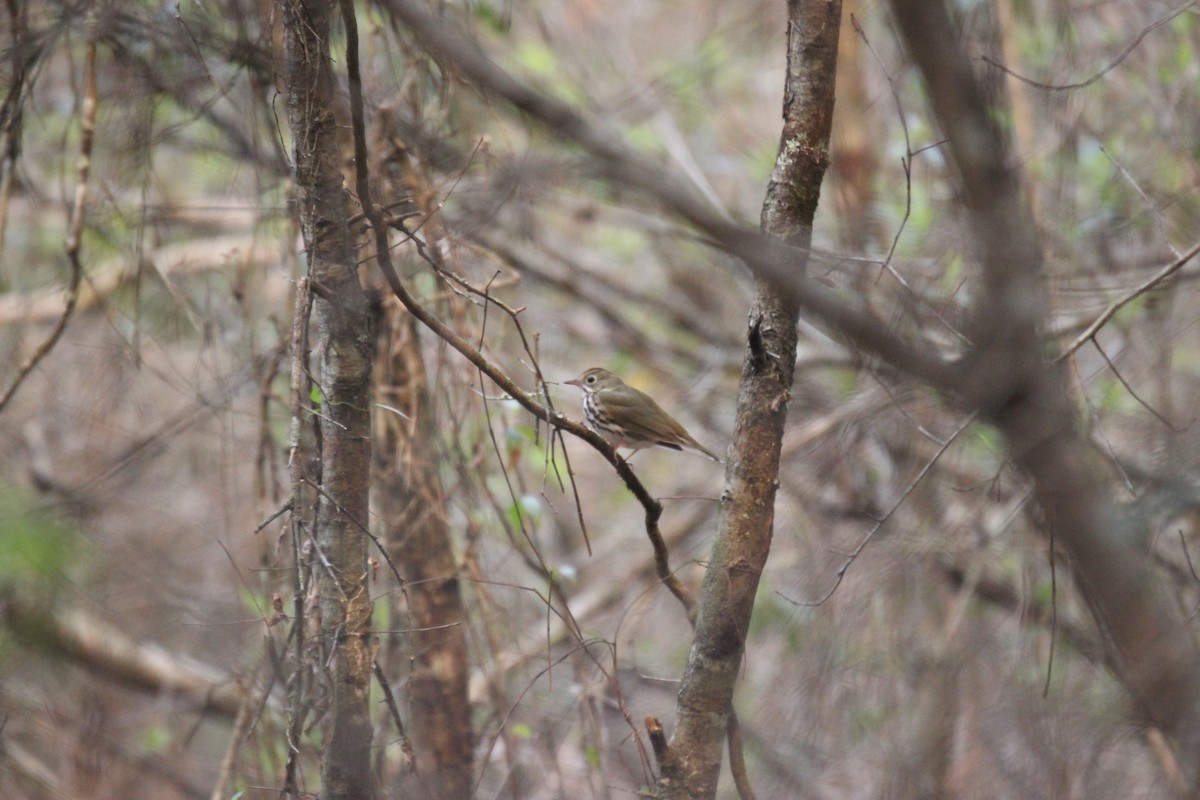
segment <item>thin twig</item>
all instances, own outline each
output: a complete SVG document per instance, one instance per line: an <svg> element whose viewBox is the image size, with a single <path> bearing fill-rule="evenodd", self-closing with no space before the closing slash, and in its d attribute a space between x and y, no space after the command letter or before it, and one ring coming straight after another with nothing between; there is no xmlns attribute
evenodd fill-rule
<svg viewBox="0 0 1200 800"><path fill-rule="evenodd" d="M1188 549L1182 528L1177 531L1180 540L1181 548L1185 556L1191 576L1198 583L1200 583L1200 575L1198 575L1189 550Z"/></svg>
<svg viewBox="0 0 1200 800"><path fill-rule="evenodd" d="M44 51L39 48L32 48L33 53L28 53L22 45L26 42L28 5L9 1L8 6L11 43L9 50L11 60L8 92L0 108L0 119L4 122L3 143L0 147L0 258L4 250L9 214L9 209L18 159L20 155L26 87L30 79L29 72Z"/></svg>
<svg viewBox="0 0 1200 800"><path fill-rule="evenodd" d="M1177 427L1140 397L1122 375L1097 339L1093 338L1091 342L1103 358L1110 369L1125 389L1133 398L1156 418L1175 433L1181 433L1191 426Z"/></svg>
<svg viewBox="0 0 1200 800"><path fill-rule="evenodd" d="M407 735L396 701L385 674L377 661L372 663L373 673L384 696L385 703L397 728L402 750L408 760L412 772L419 777L419 771L414 749Z"/></svg>
<svg viewBox="0 0 1200 800"><path fill-rule="evenodd" d="M874 536L900 507L908 497L925 478L940 458L970 424L976 419L978 412L971 412L946 439L904 490L898 499L867 533L853 550L844 554L845 560L837 572L834 584L825 594L815 601L799 601L788 597L780 592L776 592L783 600L798 606L820 606L830 598L840 585L850 567Z"/></svg>
<svg viewBox="0 0 1200 800"><path fill-rule="evenodd" d="M369 526L349 513L344 507L328 494L324 487L306 478L304 482L323 499L329 502L366 537L372 542L383 558L393 576L401 587L406 587L408 584L400 574L397 567L379 538L370 530ZM336 575L334 575L336 584Z"/></svg>
<svg viewBox="0 0 1200 800"><path fill-rule="evenodd" d="M83 273L81 255L83 222L88 194L98 95L96 73L98 27L97 12L94 5L87 14L87 40L80 142L80 152L77 169L77 180L68 236L65 249L71 270L64 308L49 336L37 347L32 355L20 366L14 379L0 400L0 413L4 410L28 375L52 350L60 339L77 304Z"/></svg>
<svg viewBox="0 0 1200 800"><path fill-rule="evenodd" d="M981 60L1029 86L1047 91L1065 91L1086 88L1099 80L1122 62L1143 40L1149 33L1166 24L1195 5L1198 0L1190 0L1144 28L1139 33L1118 55L1110 64L1086 80L1067 84L1052 84L1036 81L1018 74L988 56L983 56Z"/></svg>
<svg viewBox="0 0 1200 800"><path fill-rule="evenodd" d="M282 505L268 516L253 529L252 533L257 534L269 525L275 520L292 509L292 500L290 499Z"/></svg>
<svg viewBox="0 0 1200 800"><path fill-rule="evenodd" d="M252 691L246 690L243 695L225 753L222 758L218 772L218 776L210 795L210 800L222 800L230 794L227 790L237 763L238 755L249 731L250 726L253 721L252 709L257 705Z"/></svg>
<svg viewBox="0 0 1200 800"><path fill-rule="evenodd" d="M1102 153L1119 173L1133 188L1145 203L1147 208L1153 216L1167 246L1175 257L1179 258L1181 254L1177 247L1172 243L1163 214L1132 175L1114 158L1104 146L1100 144L1099 148Z"/></svg>
<svg viewBox="0 0 1200 800"><path fill-rule="evenodd" d="M611 648L613 644L602 638L590 638L584 640L580 640L576 646L560 656L554 658L549 664L534 675L513 701L499 721L494 734L490 736L481 761L486 764L491 758L495 745L506 728L510 718L542 676L550 674L554 667L572 657L579 650L587 651L592 644L601 644ZM471 796L475 797L485 776L484 772L480 771Z"/></svg>
<svg viewBox="0 0 1200 800"><path fill-rule="evenodd" d="M305 665L306 615L305 611L306 579L304 548L306 516L303 502L304 480L303 454L300 449L303 422L305 418L305 403L311 389L311 380L307 366L309 321L313 303L310 280L303 276L297 283L291 340L291 375L289 399L290 410L288 463L290 483L290 526L293 565L292 578L293 625L289 635L294 637L296 664ZM309 671L299 666L287 682L290 716L287 733L288 753L285 768L284 789L298 795L298 768L299 746L309 705L306 701Z"/></svg>
<svg viewBox="0 0 1200 800"><path fill-rule="evenodd" d="M361 80L349 80L356 172L356 185L361 205L374 233L376 260L392 292L415 318L453 348L534 416L587 442L611 463L626 486L645 509L645 530L655 552L655 561L659 578L685 607L690 618L694 615L696 604L690 592L672 572L669 565L669 552L657 527L663 508L650 494L629 466L608 442L579 422L569 419L541 402L538 394L525 391L478 349L444 323L416 300L401 280L392 262L388 238L389 229L371 195L368 177L368 156L364 131Z"/></svg>
<svg viewBox="0 0 1200 800"><path fill-rule="evenodd" d="M728 749L730 760L729 766L740 800L756 800L757 796L750 783L744 757L744 743L739 718L731 703L729 710L726 728Z"/></svg>
<svg viewBox="0 0 1200 800"><path fill-rule="evenodd" d="M913 151L905 111L895 81L869 39L854 13L850 17L851 25L868 49L888 84L890 94L896 109L896 117L900 125L905 145L906 155L900 159L905 178L905 209L891 242L888 252L881 263L881 272L887 272L920 304L929 309L940 323L953 335L965 344L970 344L969 339L947 320L940 309L912 287L910 283L896 270L892 263L899 241L911 217L912 205L912 189L911 178L913 158L924 150L942 145L945 140L923 147L917 151Z"/></svg>
<svg viewBox="0 0 1200 800"><path fill-rule="evenodd" d="M900 159L906 180L905 202L905 210L895 233L888 252L880 266L897 277L907 289L907 285L891 266L891 261L901 236L910 218L912 205L911 168L913 154L907 119L900 96L892 76L884 66L883 62L854 13L850 13L851 25L874 59L888 85L890 94L896 109L896 118L900 125L905 145L906 155Z"/></svg>
<svg viewBox="0 0 1200 800"><path fill-rule="evenodd" d="M1111 442L1100 422L1099 414L1094 404L1083 386L1084 382L1077 361L1073 360L1071 367L1076 381L1080 388L1079 395L1082 399L1087 409L1087 419L1092 420L1092 428L1099 441L1099 449L1103 452L1118 474L1132 497L1136 494L1134 485L1125 468L1121 463Z"/></svg>
<svg viewBox="0 0 1200 800"><path fill-rule="evenodd" d="M525 519L518 496L507 467L504 457L493 428L490 407L485 397L483 404L485 418L485 425L493 451L495 454L512 503L511 507L516 517L518 525L526 544L533 553L553 588L557 583L553 577L553 572L548 567L530 531L526 530ZM484 302L479 337L478 350L482 352L487 326L489 303ZM485 301L489 298L488 290L491 284L489 283L483 294ZM483 387L483 372L479 371L481 392Z"/></svg>
<svg viewBox="0 0 1200 800"><path fill-rule="evenodd" d="M794 264L802 255L786 242L730 221L710 206L687 181L632 148L615 128L580 114L575 108L530 87L489 59L477 43L468 42L452 21L434 15L414 0L384 0L386 7L409 27L422 48L454 64L466 79L479 83L520 111L541 122L559 138L579 144L591 157L598 172L612 184L645 192L700 233L701 240L738 257L759 277L768 281L816 319L913 376L947 390L961 385L960 367L946 360L932 343L897 337L890 326L814 281L795 280ZM577 434L599 448L599 438Z"/></svg>
<svg viewBox="0 0 1200 800"><path fill-rule="evenodd" d="M1197 243L1171 263L1130 292L1113 302L1090 324L1071 343L1061 354L1056 357L1055 363L1060 362L1075 352L1090 339L1122 308L1130 302L1156 286L1181 268L1200 252L1200 243Z"/></svg>
<svg viewBox="0 0 1200 800"><path fill-rule="evenodd" d="M1058 626L1058 610L1057 605L1058 591L1056 562L1054 552L1055 548L1054 529L1050 526L1048 534L1047 552L1050 564L1051 590L1051 614L1049 623L1050 633L1045 683L1043 689L1043 698L1048 698L1051 683L1054 660Z"/></svg>

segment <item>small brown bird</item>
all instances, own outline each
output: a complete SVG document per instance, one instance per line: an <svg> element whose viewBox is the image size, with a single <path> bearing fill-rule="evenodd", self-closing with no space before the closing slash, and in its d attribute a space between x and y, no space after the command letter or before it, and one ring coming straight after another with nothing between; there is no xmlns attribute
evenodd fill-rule
<svg viewBox="0 0 1200 800"><path fill-rule="evenodd" d="M656 445L677 450L688 448L699 452L720 463L721 459L696 441L683 427L646 394L626 384L614 374L602 368L591 368L578 377L564 383L583 389L582 409L588 426L616 448L629 448L634 451Z"/></svg>

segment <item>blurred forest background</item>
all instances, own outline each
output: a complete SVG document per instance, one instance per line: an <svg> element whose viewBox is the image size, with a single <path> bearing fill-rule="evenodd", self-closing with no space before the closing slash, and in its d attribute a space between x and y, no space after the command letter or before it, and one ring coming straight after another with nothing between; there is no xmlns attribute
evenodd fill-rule
<svg viewBox="0 0 1200 800"><path fill-rule="evenodd" d="M115 3L9 0L0 16L3 140L0 213L0 796L7 798L264 798L319 787L324 665L295 662L297 554L288 521L293 316L306 258L295 214L279 8L250 0ZM997 430L803 317L770 557L763 575L736 692L748 775L760 798L1170 798L1186 783L1162 733L1133 716L1130 696L1105 665L1101 637L1052 540L1038 532L1040 511ZM372 687L374 776L385 796L431 797L410 781L405 738L421 727L413 600L384 555L421 560L391 537L430 515L442 520L461 591L471 723L471 798L630 798L655 782L642 718L655 715L670 730L691 639L686 612L656 578L641 507L596 450L568 435L565 446L441 339L415 325L383 287L361 217L351 219L379 337L373 429L375 474L405 473L400 490L380 477L372 497L371 592L379 683ZM1192 2L951 2L963 45L1013 146L1044 250L1047 357L1067 353L1081 429L1102 455L1096 477L1144 531L1143 556L1190 626L1199 605L1196 393L1200 380L1198 268L1185 258L1200 238L1200 18ZM423 242L394 240L393 263L423 305L525 387L604 366L653 395L706 446L722 455L731 438L753 283L747 271L649 198L580 169L585 157L424 51L383 2L356 6L374 200ZM511 73L615 128L731 218L755 228L779 144L787 7L780 1L482 0L435 5ZM833 137L808 274L909 335L954 348L981 287L944 143L886 5L847 0L840 40ZM716 527L723 468L695 455L654 449L633 459L633 470L665 509L660 525L677 578L698 588ZM348 107L337 107L349 204L355 177ZM579 419L579 392L551 385L554 407ZM333 25L334 71L345 68L346 30ZM1086 327L1118 300L1128 300L1090 339ZM1136 296L1137 288L1174 262L1183 267Z"/></svg>

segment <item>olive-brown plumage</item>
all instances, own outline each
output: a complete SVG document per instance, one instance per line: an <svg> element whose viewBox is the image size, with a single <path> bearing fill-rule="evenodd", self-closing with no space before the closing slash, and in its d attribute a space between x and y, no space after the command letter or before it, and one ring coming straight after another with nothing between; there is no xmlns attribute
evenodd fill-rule
<svg viewBox="0 0 1200 800"><path fill-rule="evenodd" d="M720 462L717 456L699 443L674 419L650 397L641 391L626 384L614 374L602 368L591 368L578 377L565 382L583 390L583 412L588 425L616 448L629 448L634 451L653 446L660 446L677 450L692 449Z"/></svg>

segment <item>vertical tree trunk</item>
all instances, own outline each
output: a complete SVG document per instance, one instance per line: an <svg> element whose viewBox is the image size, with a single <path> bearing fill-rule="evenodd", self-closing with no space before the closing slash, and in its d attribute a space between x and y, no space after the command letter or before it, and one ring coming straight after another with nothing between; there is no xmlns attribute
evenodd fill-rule
<svg viewBox="0 0 1200 800"><path fill-rule="evenodd" d="M837 226L839 243L849 252L864 253L880 237L880 228L873 212L875 203L875 181L878 175L878 127L875 98L871 97L866 75L871 63L861 37L850 22L851 14L863 14L864 0L851 0L843 4L843 18L839 41L838 99L832 134L829 190ZM874 278L869 271L864 270L860 278L864 296L869 281Z"/></svg>
<svg viewBox="0 0 1200 800"><path fill-rule="evenodd" d="M713 798L716 793L724 738L758 584L770 548L781 442L795 363L798 307L767 283L759 282L750 315L749 341L741 379L733 445L730 454L716 540L705 577L695 637L677 701L677 727L662 766L659 788L662 798ZM806 251L827 161L833 106L841 2L822 0L788 0L788 60L783 107L784 125L775 169L770 180L762 213L762 229ZM802 280L806 264L797 262L795 280Z"/></svg>
<svg viewBox="0 0 1200 800"><path fill-rule="evenodd" d="M919 0L891 0L894 14L910 55L923 74L930 103L958 171L964 202L986 283L973 312L971 338L976 346L963 363L963 379L958 388L963 405L977 410L1008 437L1013 461L1034 481L1034 495L1045 517L1045 530L1069 553L1074 576L1101 631L1108 663L1134 699L1142 717L1172 736L1193 793L1200 784L1200 651L1150 565L1142 538L1149 534L1113 505L1109 480L1098 467L1091 445L1081 436L1064 367L1043 359L1041 328L1046 315L1041 255L1037 231L1008 157L1008 141L991 114L944 3Z"/></svg>
<svg viewBox="0 0 1200 800"><path fill-rule="evenodd" d="M385 403L405 413L407 420L393 414L381 422L377 460L378 510L386 525L386 547L408 585L403 596L407 604L412 666L407 693L412 711L412 739L418 773L410 780L414 796L453 800L466 800L471 796L473 743L468 695L468 659L464 611L443 488L438 473L437 430L418 333L413 318L393 303L389 305L381 344L386 350L380 362L379 389Z"/></svg>
<svg viewBox="0 0 1200 800"><path fill-rule="evenodd" d="M299 211L314 297L313 313L319 330L320 371L317 383L321 396L321 483L318 495L313 566L319 589L319 652L331 683L322 768L322 800L355 800L372 797L369 760L372 734L368 702L373 659L369 630L371 604L367 586L367 538L364 533L368 518L371 376L374 345L366 299L360 285L348 229L334 114L335 87L329 55L329 3L312 0L280 0L286 51L285 76Z"/></svg>

